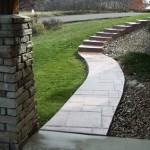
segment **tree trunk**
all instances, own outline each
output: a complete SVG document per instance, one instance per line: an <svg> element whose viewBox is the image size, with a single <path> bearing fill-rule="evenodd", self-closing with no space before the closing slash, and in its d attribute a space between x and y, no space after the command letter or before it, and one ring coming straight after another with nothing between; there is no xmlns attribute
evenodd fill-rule
<svg viewBox="0 0 150 150"><path fill-rule="evenodd" d="M2 15L17 14L19 13L19 0L0 0L0 14Z"/></svg>

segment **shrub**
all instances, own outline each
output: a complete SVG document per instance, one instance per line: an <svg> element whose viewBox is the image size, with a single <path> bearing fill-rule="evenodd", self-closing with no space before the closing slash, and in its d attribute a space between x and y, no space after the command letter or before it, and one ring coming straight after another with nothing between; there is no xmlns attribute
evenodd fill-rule
<svg viewBox="0 0 150 150"><path fill-rule="evenodd" d="M136 52L127 52L126 54L122 55L119 59L121 63L124 67L124 70L126 74L131 75L135 75L136 79L144 81L146 80L150 80L150 55L144 53Z"/></svg>
<svg viewBox="0 0 150 150"><path fill-rule="evenodd" d="M38 23L38 21L39 17L37 15L33 15L35 16L32 16L32 22L34 23Z"/></svg>
<svg viewBox="0 0 150 150"><path fill-rule="evenodd" d="M33 23L33 28L32 26L33 34L34 35L39 35L44 33L45 32L45 28L43 24L44 23L38 22L37 23Z"/></svg>
<svg viewBox="0 0 150 150"><path fill-rule="evenodd" d="M147 27L149 32L150 32L150 22Z"/></svg>
<svg viewBox="0 0 150 150"><path fill-rule="evenodd" d="M48 20L45 20L42 22L44 25L46 29L54 29L52 30L60 29L62 25L63 24L61 20L52 18Z"/></svg>

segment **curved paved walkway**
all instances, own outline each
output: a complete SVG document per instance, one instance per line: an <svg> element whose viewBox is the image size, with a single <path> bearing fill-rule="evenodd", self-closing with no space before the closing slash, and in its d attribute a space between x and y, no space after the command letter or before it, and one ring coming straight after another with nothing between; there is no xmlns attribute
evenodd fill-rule
<svg viewBox="0 0 150 150"><path fill-rule="evenodd" d="M110 125L117 106L121 98L123 92L124 82L125 81L123 73L119 65L116 61L109 57L108 57L101 53L85 53L80 52L80 54L86 61L88 65L89 69L89 73L87 78L81 86L68 101L61 109L41 130L59 131L77 133L91 134L106 135L108 131Z"/></svg>

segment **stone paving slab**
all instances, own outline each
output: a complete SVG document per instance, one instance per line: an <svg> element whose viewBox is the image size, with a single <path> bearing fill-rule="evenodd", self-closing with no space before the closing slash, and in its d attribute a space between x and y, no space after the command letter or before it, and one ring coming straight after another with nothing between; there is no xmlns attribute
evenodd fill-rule
<svg viewBox="0 0 150 150"><path fill-rule="evenodd" d="M103 135L107 135L108 130L110 125L116 109L121 98L123 91L125 79L124 80L124 75L119 65L116 61L111 58L106 56L101 53L80 53L80 54L86 61L88 65L89 69L89 73L85 81L68 101L54 117L43 126L41 130L52 131L58 131L75 133L94 134Z"/></svg>

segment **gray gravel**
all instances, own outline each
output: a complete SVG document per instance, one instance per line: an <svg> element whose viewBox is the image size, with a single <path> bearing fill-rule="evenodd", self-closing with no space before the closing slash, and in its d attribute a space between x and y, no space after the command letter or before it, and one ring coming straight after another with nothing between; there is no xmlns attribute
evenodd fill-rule
<svg viewBox="0 0 150 150"><path fill-rule="evenodd" d="M116 40L112 42L106 47L105 52L105 53L114 58L117 56L121 55L127 52L128 51L137 51L150 54L150 35L146 28L142 28L144 29L138 30L136 31L126 35L126 36L119 38Z"/></svg>
<svg viewBox="0 0 150 150"><path fill-rule="evenodd" d="M117 109L110 128L108 135L111 136L122 137L135 138L150 139L150 82L148 79L146 82L142 83L139 82L134 79L134 76L130 76L126 75L125 78L126 78L126 82L124 94ZM138 51L150 54L150 35L147 30L147 29L143 28L143 29L137 31L125 36L125 37L117 39L117 40L112 42L106 49L106 53L110 56L115 58L116 57L127 52L128 51Z"/></svg>

